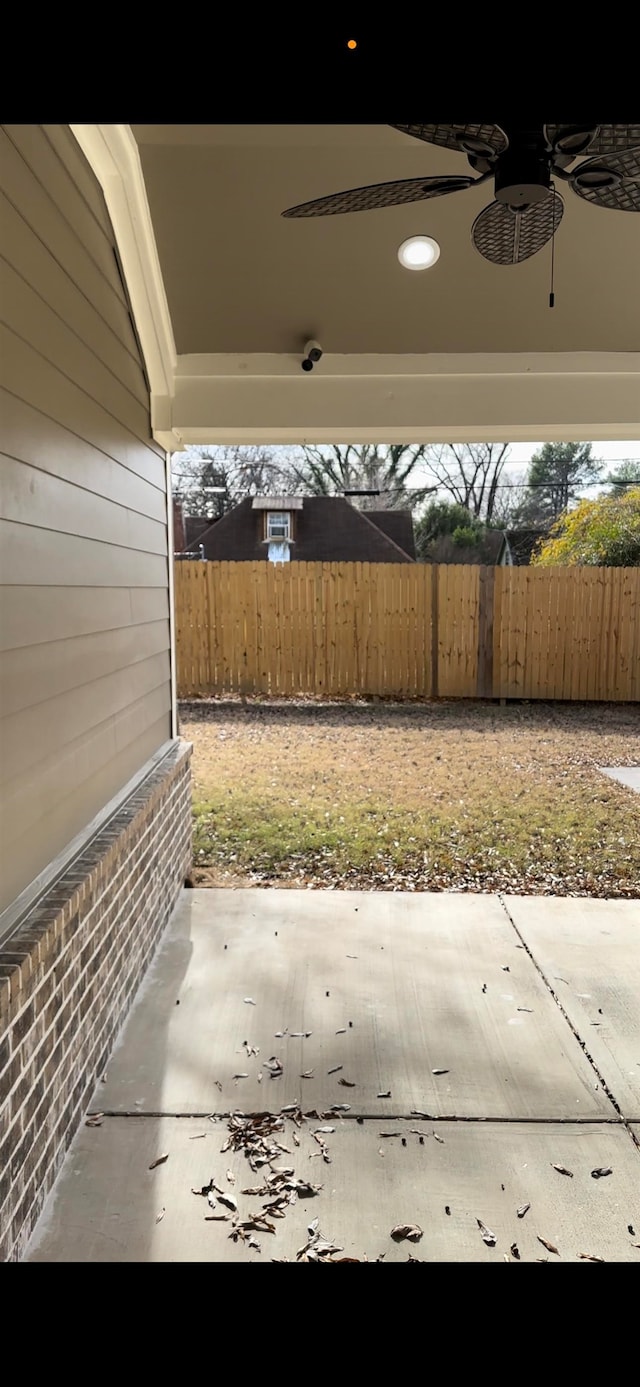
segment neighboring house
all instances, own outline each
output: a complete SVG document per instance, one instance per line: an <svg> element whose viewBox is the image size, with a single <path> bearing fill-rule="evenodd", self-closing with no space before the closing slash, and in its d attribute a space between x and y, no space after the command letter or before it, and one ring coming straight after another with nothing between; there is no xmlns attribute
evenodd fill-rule
<svg viewBox="0 0 640 1387"><path fill-rule="evenodd" d="M444 564L473 564L492 567L499 566L510 566L513 562L506 534L498 530L488 530L479 544L464 546L455 543L450 535L442 536L432 541L427 552L426 562Z"/></svg>
<svg viewBox="0 0 640 1387"><path fill-rule="evenodd" d="M531 564L532 554L539 541L545 538L547 532L541 529L525 529L527 530L508 531L506 535L508 546L511 556L511 563L516 566L522 566Z"/></svg>
<svg viewBox="0 0 640 1387"><path fill-rule="evenodd" d="M185 538L190 551L202 547L204 559L211 560L256 561L268 559L273 562L304 561L394 563L416 562L412 517L409 511L359 511L343 497L291 496L247 497L219 520L212 523L190 543L190 519L185 519Z"/></svg>

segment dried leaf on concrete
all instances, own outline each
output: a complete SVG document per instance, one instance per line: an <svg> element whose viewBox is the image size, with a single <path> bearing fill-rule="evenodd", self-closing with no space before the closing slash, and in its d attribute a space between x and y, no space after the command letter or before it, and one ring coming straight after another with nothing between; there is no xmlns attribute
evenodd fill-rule
<svg viewBox="0 0 640 1387"><path fill-rule="evenodd" d="M343 1069L343 1065L337 1065L327 1071L327 1075L333 1075Z"/></svg>
<svg viewBox="0 0 640 1387"><path fill-rule="evenodd" d="M343 1077L338 1080L339 1085L344 1086L349 1088L353 1088L357 1086L354 1082L349 1081Z"/></svg>
<svg viewBox="0 0 640 1387"><path fill-rule="evenodd" d="M156 1216L156 1225L163 1220L166 1211L164 1207L163 1207Z"/></svg>
<svg viewBox="0 0 640 1387"><path fill-rule="evenodd" d="M445 1068L436 1068L432 1070L432 1074L436 1076L448 1074L450 1071Z"/></svg>
<svg viewBox="0 0 640 1387"><path fill-rule="evenodd" d="M551 1166L559 1173L570 1178L574 1178L573 1172L568 1169L562 1165L557 1163L552 1162Z"/></svg>
<svg viewBox="0 0 640 1387"><path fill-rule="evenodd" d="M158 1155L158 1157L155 1157L155 1161L151 1161L151 1165L149 1167L150 1171L154 1171L156 1165L164 1165L164 1162L169 1160L169 1155L168 1151L165 1151L164 1155Z"/></svg>
<svg viewBox="0 0 640 1387"><path fill-rule="evenodd" d="M497 1241L496 1235L477 1217L477 1224L480 1230L483 1241L489 1246L495 1246Z"/></svg>
<svg viewBox="0 0 640 1387"><path fill-rule="evenodd" d="M520 1261L520 1253L517 1245L515 1242L511 1244L510 1250L511 1254L515 1260Z"/></svg>
<svg viewBox="0 0 640 1387"><path fill-rule="evenodd" d="M245 997L243 1000L245 1004L249 1004L253 1006L257 1005L253 998L249 997Z"/></svg>
<svg viewBox="0 0 640 1387"><path fill-rule="evenodd" d="M601 1168L596 1168L591 1171L591 1176L595 1179L603 1178L612 1174L612 1168L608 1167L599 1167Z"/></svg>
<svg viewBox="0 0 640 1387"><path fill-rule="evenodd" d="M537 1240L551 1253L557 1256L561 1256L556 1246L544 1238L537 1234Z"/></svg>
<svg viewBox="0 0 640 1387"><path fill-rule="evenodd" d="M386 1091L378 1093L377 1096L380 1099L391 1098L391 1090Z"/></svg>
<svg viewBox="0 0 640 1387"><path fill-rule="evenodd" d="M517 1217L522 1220L531 1207L530 1203L526 1203L518 1208L517 1213Z"/></svg>
<svg viewBox="0 0 640 1387"><path fill-rule="evenodd" d="M399 1242L406 1240L416 1243L423 1237L423 1230L416 1224L405 1223L397 1225L391 1230L390 1236L394 1241Z"/></svg>
<svg viewBox="0 0 640 1387"><path fill-rule="evenodd" d="M104 1118L104 1113L95 1113L86 1118L85 1123L86 1127L98 1127L102 1125Z"/></svg>
<svg viewBox="0 0 640 1387"><path fill-rule="evenodd" d="M596 1262L601 1263L606 1262L604 1258L591 1254L580 1252L578 1256L580 1260L586 1260L590 1262Z"/></svg>

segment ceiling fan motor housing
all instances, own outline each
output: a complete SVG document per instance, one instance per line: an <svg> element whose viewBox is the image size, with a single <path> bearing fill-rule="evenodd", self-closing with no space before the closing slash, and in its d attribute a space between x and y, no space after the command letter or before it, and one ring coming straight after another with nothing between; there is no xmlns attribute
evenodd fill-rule
<svg viewBox="0 0 640 1387"><path fill-rule="evenodd" d="M545 200L549 195L551 179L550 161L541 152L516 146L507 150L499 159L495 177L495 196L497 201L504 203L516 210Z"/></svg>

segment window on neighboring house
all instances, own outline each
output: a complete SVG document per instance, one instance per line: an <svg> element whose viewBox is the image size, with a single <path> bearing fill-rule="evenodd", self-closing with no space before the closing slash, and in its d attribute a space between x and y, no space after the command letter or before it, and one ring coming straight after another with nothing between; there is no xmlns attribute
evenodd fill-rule
<svg viewBox="0 0 640 1387"><path fill-rule="evenodd" d="M272 540L289 540L291 537L291 517L289 513L285 512L267 512L267 539Z"/></svg>

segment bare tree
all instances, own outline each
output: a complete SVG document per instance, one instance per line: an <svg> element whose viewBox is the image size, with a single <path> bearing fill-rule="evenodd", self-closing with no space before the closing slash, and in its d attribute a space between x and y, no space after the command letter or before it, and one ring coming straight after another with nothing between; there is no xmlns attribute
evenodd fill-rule
<svg viewBox="0 0 640 1387"><path fill-rule="evenodd" d="M290 451L286 465L292 478L306 494L319 495L343 494L347 491L367 491L379 494L353 497L354 504L363 509L403 509L417 505L438 488L434 485L408 486L426 455L426 445L416 444L380 445L376 444L316 445L309 444Z"/></svg>
<svg viewBox="0 0 640 1387"><path fill-rule="evenodd" d="M486 443L470 444L428 445L424 451L424 460L428 473L437 480L439 490L447 492L457 503L463 506L474 516L484 520L489 526L493 523L500 487L500 479L508 458L509 444Z"/></svg>
<svg viewBox="0 0 640 1387"><path fill-rule="evenodd" d="M261 446L192 446L172 456L172 479L174 494L182 500L188 515L215 518L220 517L247 496L265 494L275 491L287 491L291 484L282 450Z"/></svg>

